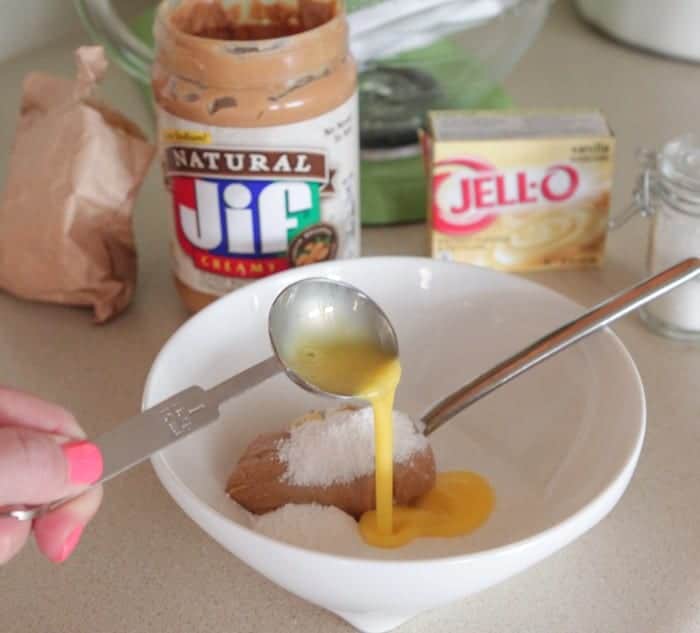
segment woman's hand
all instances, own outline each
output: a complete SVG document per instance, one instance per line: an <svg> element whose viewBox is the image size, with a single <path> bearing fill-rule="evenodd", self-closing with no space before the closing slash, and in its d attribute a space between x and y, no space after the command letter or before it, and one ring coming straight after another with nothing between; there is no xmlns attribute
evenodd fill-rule
<svg viewBox="0 0 700 633"><path fill-rule="evenodd" d="M71 414L60 407L25 393L0 387L0 506L43 504L78 493L100 477L102 472L102 457L96 446L84 440L85 434ZM13 518L0 518L0 565L18 553L33 532L39 549L52 561L59 563L67 559L76 546L86 525L97 511L102 495L101 487L95 487L62 506L33 521L19 521Z"/></svg>

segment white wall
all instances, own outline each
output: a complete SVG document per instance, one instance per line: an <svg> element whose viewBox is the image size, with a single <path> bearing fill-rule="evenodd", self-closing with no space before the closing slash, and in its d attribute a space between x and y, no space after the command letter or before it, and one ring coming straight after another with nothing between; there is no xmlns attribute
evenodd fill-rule
<svg viewBox="0 0 700 633"><path fill-rule="evenodd" d="M0 0L0 61L47 43L60 37L71 30L81 29L78 15L71 0Z"/></svg>

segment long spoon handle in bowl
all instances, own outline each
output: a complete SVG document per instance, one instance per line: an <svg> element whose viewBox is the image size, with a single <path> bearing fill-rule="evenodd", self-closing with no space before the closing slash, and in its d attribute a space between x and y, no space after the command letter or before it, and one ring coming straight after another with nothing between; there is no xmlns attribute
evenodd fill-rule
<svg viewBox="0 0 700 633"><path fill-rule="evenodd" d="M572 321L549 333L437 403L422 417L425 427L424 434L429 435L463 410L528 370L593 333L700 274L700 257L685 260L606 300Z"/></svg>

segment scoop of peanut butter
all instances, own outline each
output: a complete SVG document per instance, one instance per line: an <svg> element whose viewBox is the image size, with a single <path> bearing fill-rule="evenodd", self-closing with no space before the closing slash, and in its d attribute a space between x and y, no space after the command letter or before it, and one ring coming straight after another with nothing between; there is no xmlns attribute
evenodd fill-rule
<svg viewBox="0 0 700 633"><path fill-rule="evenodd" d="M240 458L227 484L227 493L239 504L254 514L264 514L288 504L307 504L314 503L334 506L357 518L365 512L375 508L375 490L374 471L345 482L337 482L324 485L300 485L292 483L287 476L288 465L280 456L279 447L292 436L289 430L263 434L254 439ZM433 452L426 442L421 450L415 452L406 459L394 462L394 499L397 504L409 505L425 494L434 486L436 474ZM300 420L302 424L316 423L319 419L313 415Z"/></svg>

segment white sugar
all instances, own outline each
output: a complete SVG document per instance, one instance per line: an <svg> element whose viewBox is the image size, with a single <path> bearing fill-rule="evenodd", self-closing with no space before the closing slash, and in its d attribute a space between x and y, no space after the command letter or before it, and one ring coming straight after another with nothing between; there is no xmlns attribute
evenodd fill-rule
<svg viewBox="0 0 700 633"><path fill-rule="evenodd" d="M357 524L353 518L336 507L313 504L288 504L274 511L252 519L252 527L258 532L280 541L301 547L325 552L346 555L358 554L366 548L357 528Z"/></svg>
<svg viewBox="0 0 700 633"><path fill-rule="evenodd" d="M291 429L290 438L279 442L278 451L280 460L288 465L283 479L293 485L308 486L327 486L338 483L347 483L374 472L374 424L372 408L339 409L326 412L325 420L307 422ZM428 447L428 441L416 424L405 413L393 411L393 451L395 463L405 463L415 454Z"/></svg>
<svg viewBox="0 0 700 633"><path fill-rule="evenodd" d="M671 211L656 214L654 220L654 237L651 258L652 273L656 273L677 263L687 257L696 257L700 251L700 224L696 217L684 217ZM700 282L696 279L689 281L647 305L645 310L665 325L689 332L700 332Z"/></svg>

